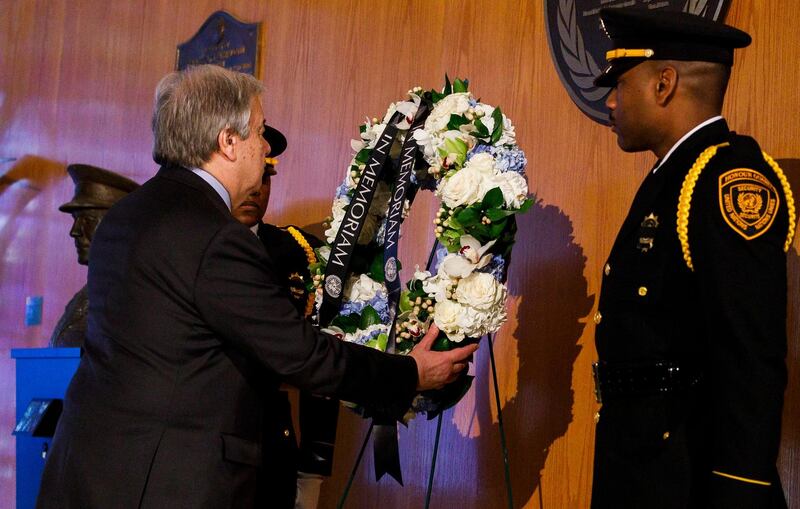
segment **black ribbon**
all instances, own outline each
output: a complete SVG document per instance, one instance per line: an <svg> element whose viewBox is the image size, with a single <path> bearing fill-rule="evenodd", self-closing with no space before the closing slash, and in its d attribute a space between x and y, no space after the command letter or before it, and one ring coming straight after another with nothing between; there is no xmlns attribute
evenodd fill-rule
<svg viewBox="0 0 800 509"><path fill-rule="evenodd" d="M407 132L400 156L399 171L388 210L386 231L384 243L384 270L388 304L389 320L391 325L386 352L394 353L396 344L394 323L401 289L397 268L397 256L404 203L407 195L412 199L416 189L411 178L415 169L419 148L413 137L413 132L423 127L430 110L429 103L423 100L418 109L414 121ZM375 434L373 448L376 479L380 480L387 473L403 486L399 454L397 427L396 422L385 423L373 420Z"/></svg>
<svg viewBox="0 0 800 509"><path fill-rule="evenodd" d="M340 310L347 273L354 250L366 219L379 181L389 160L389 155L398 132L397 123L405 117L402 113L396 112L389 121L372 152L356 188L351 202L343 219L331 248L325 274L323 300L320 308L319 323L321 327L327 326Z"/></svg>
<svg viewBox="0 0 800 509"><path fill-rule="evenodd" d="M397 311L397 306L402 289L398 275L397 264L397 257L400 235L400 229L403 219L404 203L407 195L412 201L417 187L412 183L412 179L419 153L419 148L412 134L423 126L430 112L430 107L428 101L423 101L418 109L413 123L407 132L400 156L399 172L388 209L387 222L384 244L384 271L387 290L389 321L392 325L386 351L390 353L394 353L396 343L394 323Z"/></svg>

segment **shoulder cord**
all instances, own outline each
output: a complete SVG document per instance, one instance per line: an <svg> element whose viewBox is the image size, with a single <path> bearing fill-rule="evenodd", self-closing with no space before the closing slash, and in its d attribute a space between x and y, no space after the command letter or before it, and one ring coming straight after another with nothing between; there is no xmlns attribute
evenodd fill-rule
<svg viewBox="0 0 800 509"><path fill-rule="evenodd" d="M720 148L730 146L728 142L712 146L710 146L701 153L685 177L679 197L677 215L677 231L682 250L683 257L689 269L694 271L689 244L688 231L688 224L692 195L697 181L702 171ZM785 174L773 159L766 153L762 152L763 157L773 170L780 181L786 198L789 217L789 223L787 237L783 250L787 253L795 234L796 211L792 192Z"/></svg>
<svg viewBox="0 0 800 509"><path fill-rule="evenodd" d="M288 232L300 246L304 250L308 264L311 265L318 262L313 249L304 237L300 231L290 225L287 229ZM306 305L304 316L310 316L313 310L315 299L315 292L309 292Z"/></svg>

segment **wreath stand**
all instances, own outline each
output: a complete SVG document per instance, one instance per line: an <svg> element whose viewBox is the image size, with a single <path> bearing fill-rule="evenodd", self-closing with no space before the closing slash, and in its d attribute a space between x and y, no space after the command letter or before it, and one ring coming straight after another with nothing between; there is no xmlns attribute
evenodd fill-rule
<svg viewBox="0 0 800 509"><path fill-rule="evenodd" d="M493 387L497 411L504 470L504 478L507 495L507 509L513 509L513 499L510 475L509 456L506 440L497 375L495 358L493 349L494 333L486 336L489 350ZM371 422L343 492L337 504L337 509L343 509L372 433L375 422ZM437 416L437 424L430 471L428 478L425 501L425 509L429 509L432 492L442 424L444 411ZM437 240L430 252L426 266L426 270L430 269L438 244Z"/></svg>

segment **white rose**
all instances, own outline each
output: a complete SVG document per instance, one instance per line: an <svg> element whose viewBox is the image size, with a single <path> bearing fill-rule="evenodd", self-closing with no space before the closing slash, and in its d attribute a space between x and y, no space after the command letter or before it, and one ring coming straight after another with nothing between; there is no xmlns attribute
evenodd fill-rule
<svg viewBox="0 0 800 509"><path fill-rule="evenodd" d="M434 322L441 330L445 332L450 340L456 342L462 341L465 337L459 324L459 320L464 311L462 306L456 302L448 300L443 300L436 303L434 310Z"/></svg>
<svg viewBox="0 0 800 509"><path fill-rule="evenodd" d="M489 177L494 176L496 171L494 158L490 152L483 152L482 153L476 154L465 163L464 168L471 168Z"/></svg>
<svg viewBox="0 0 800 509"><path fill-rule="evenodd" d="M490 178L482 171L473 167L465 167L443 181L437 190L437 194L441 196L442 200L448 207L452 209L461 205L468 205L479 201L483 198L485 184Z"/></svg>
<svg viewBox="0 0 800 509"><path fill-rule="evenodd" d="M491 274L478 272L474 272L465 278L459 281L454 294L455 299L460 303L481 310L491 310L505 302L506 294L506 290L505 286L498 282Z"/></svg>
<svg viewBox="0 0 800 509"><path fill-rule="evenodd" d="M367 302L373 299L379 293L383 291L383 286L380 282L375 281L365 274L355 277L349 279L344 292L347 299L351 302Z"/></svg>
<svg viewBox="0 0 800 509"><path fill-rule="evenodd" d="M509 171L499 173L491 179L491 187L499 187L503 195L505 204L508 209L518 209L527 198L528 192L527 182L523 176L515 172Z"/></svg>
<svg viewBox="0 0 800 509"><path fill-rule="evenodd" d="M425 123L424 129L430 132L437 132L446 128L452 114L460 115L465 113L470 107L470 94L468 93L456 93L448 95L435 104L433 109Z"/></svg>

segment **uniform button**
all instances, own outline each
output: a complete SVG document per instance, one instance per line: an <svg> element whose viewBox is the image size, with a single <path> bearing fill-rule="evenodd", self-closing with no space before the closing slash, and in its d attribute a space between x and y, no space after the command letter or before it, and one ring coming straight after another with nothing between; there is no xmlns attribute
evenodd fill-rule
<svg viewBox="0 0 800 509"><path fill-rule="evenodd" d="M663 436L663 440L667 440L670 436L670 434L667 430L667 432L664 432Z"/></svg>
<svg viewBox="0 0 800 509"><path fill-rule="evenodd" d="M638 291L638 295L642 297L646 296L648 292L648 290L646 287L642 286L643 287L639 287Z"/></svg>
<svg viewBox="0 0 800 509"><path fill-rule="evenodd" d="M598 412L597 411L594 415L594 421L595 423L599 423L600 417L600 413Z"/></svg>
<svg viewBox="0 0 800 509"><path fill-rule="evenodd" d="M611 267L609 263L606 263L604 267L604 273L607 277L609 275L611 271Z"/></svg>
<svg viewBox="0 0 800 509"><path fill-rule="evenodd" d="M602 315L599 311L597 312L596 312L593 319L595 324L600 324L602 320Z"/></svg>
<svg viewBox="0 0 800 509"><path fill-rule="evenodd" d="M287 428L283 433L285 437L289 437L290 436L290 432Z"/></svg>

